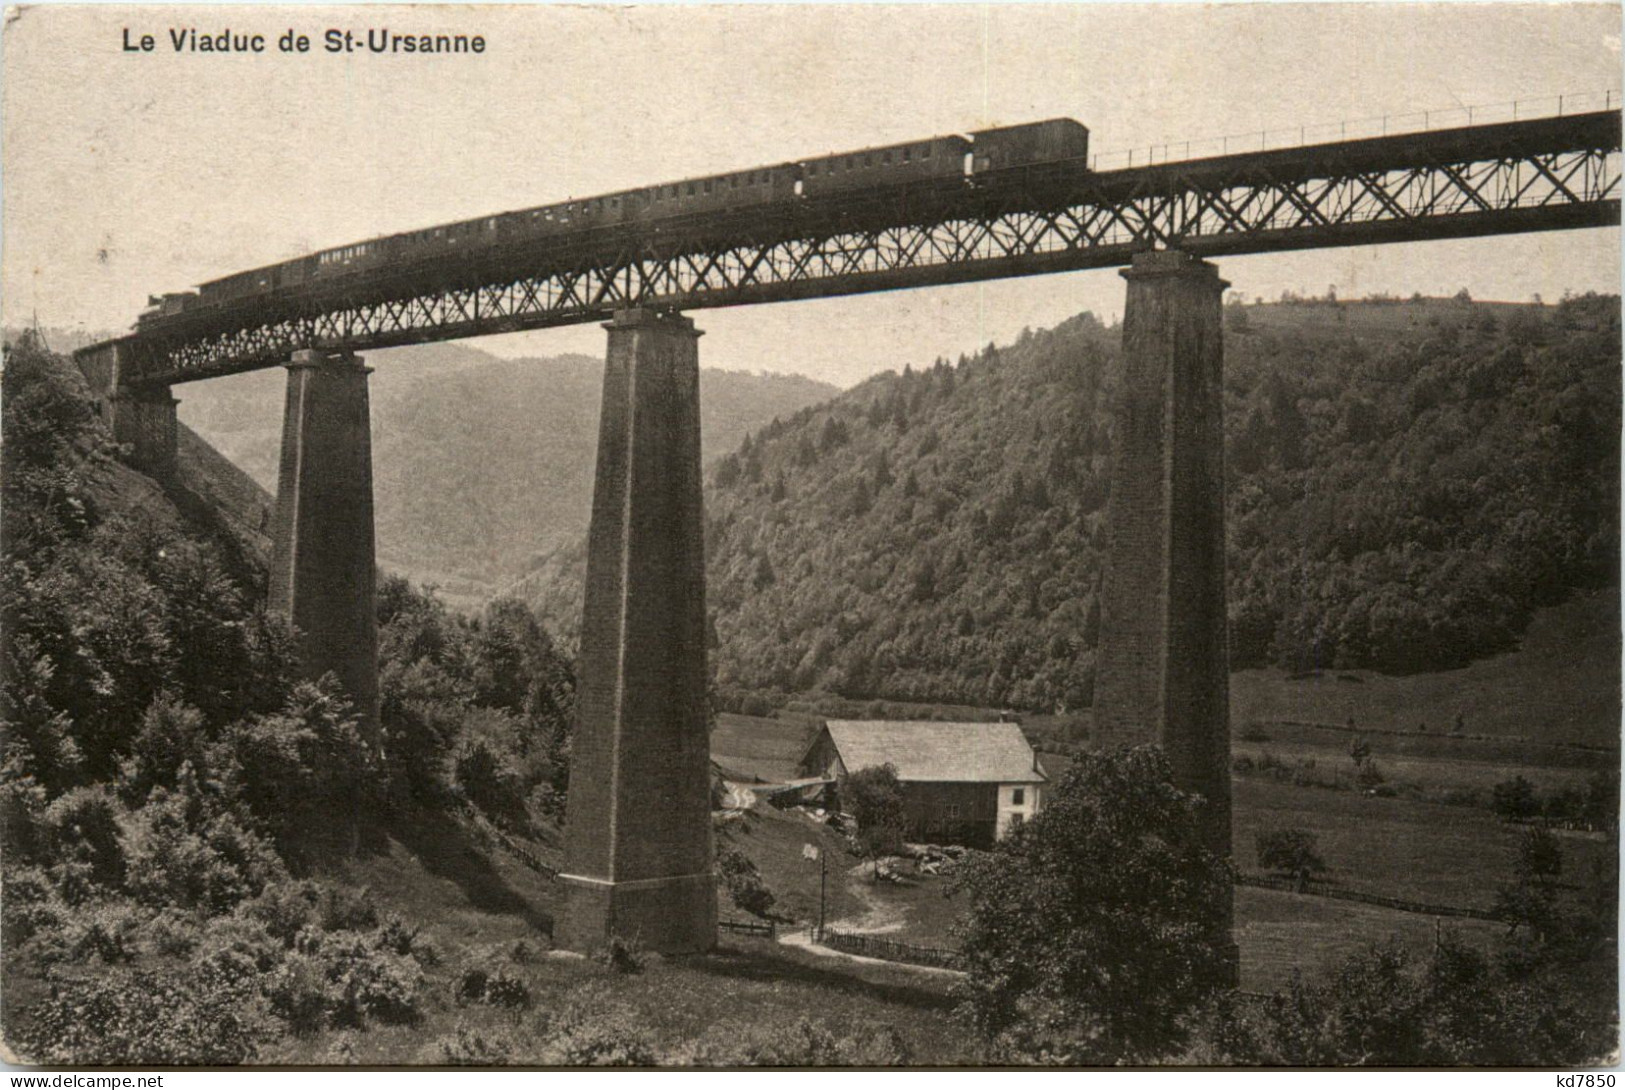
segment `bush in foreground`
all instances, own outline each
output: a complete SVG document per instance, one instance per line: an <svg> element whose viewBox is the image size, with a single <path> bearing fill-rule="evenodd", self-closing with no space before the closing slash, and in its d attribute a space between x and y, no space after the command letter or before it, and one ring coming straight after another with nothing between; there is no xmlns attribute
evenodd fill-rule
<svg viewBox="0 0 1625 1090"><path fill-rule="evenodd" d="M1159 748L1142 748L1082 756L1072 765L1039 815L987 853L968 856L959 884L970 900L959 933L967 978L965 1008L994 1061L1092 1065L1147 1062L1177 1051L1186 1040L1186 1017L1225 982L1228 969L1218 936L1232 890L1227 863L1201 846L1198 800L1173 787L1169 766Z"/></svg>

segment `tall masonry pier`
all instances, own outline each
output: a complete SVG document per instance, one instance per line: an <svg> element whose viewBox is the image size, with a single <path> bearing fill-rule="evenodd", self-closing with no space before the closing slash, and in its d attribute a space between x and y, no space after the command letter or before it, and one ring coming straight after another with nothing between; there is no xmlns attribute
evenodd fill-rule
<svg viewBox="0 0 1625 1090"><path fill-rule="evenodd" d="M1128 282L1123 331L1123 378L1117 417L1094 719L1098 743L1109 746L1159 742L1168 756L1177 786L1205 797L1204 833L1211 850L1229 857L1231 847L1223 434L1222 292L1228 287L1214 266L1175 250L1139 254L1122 274Z"/></svg>
<svg viewBox="0 0 1625 1090"><path fill-rule="evenodd" d="M578 725L574 736L565 833L565 902L554 935L560 947L586 952L618 936L662 953L698 952L714 946L716 921L710 812L709 742L706 709L706 636L697 343L700 333L682 316L643 309L620 310L610 322L585 594L579 674Z"/></svg>
<svg viewBox="0 0 1625 1090"><path fill-rule="evenodd" d="M377 745L379 715L375 553L368 369L355 355L302 349L293 353L289 364L270 578L270 607L285 614L298 631L297 651L302 670L312 678L333 671L357 710L365 737Z"/></svg>

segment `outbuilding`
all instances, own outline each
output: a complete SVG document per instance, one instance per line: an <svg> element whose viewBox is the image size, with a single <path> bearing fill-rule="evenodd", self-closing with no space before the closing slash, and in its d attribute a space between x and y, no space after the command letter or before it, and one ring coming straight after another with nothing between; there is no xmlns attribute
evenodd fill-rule
<svg viewBox="0 0 1625 1090"><path fill-rule="evenodd" d="M800 760L800 775L840 782L849 774L865 768L892 765L904 790L905 835L911 840L985 847L1038 813L1047 777L1018 723L827 720Z"/></svg>

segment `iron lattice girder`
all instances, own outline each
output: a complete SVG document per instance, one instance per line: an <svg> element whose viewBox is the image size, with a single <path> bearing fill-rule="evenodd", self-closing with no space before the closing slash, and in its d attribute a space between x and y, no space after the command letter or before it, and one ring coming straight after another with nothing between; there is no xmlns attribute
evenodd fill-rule
<svg viewBox="0 0 1625 1090"><path fill-rule="evenodd" d="M284 304L281 312L242 313L233 323L186 335L124 337L128 381L169 383L276 365L299 347L359 350L600 320L620 308L638 305L690 309L788 300L1117 265L1138 251L1164 246L1206 256L1607 225L1620 223L1620 116L1601 114L1166 164L1101 174L1069 169L1036 170L997 187L942 189L905 209L893 196L862 194L842 203L823 202L809 212L752 219L732 214L649 235L627 231L559 244L482 269L445 269L458 283L434 284L434 271L417 270L416 281L364 282Z"/></svg>

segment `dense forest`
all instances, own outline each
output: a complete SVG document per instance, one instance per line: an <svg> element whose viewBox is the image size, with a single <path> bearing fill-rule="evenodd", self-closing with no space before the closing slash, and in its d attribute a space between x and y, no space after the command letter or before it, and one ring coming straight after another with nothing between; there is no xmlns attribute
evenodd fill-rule
<svg viewBox="0 0 1625 1090"><path fill-rule="evenodd" d="M1514 646L1532 611L1580 588L1607 585L1618 570L1619 299L1590 295L1547 306L1479 303L1457 299L1298 300L1226 308L1226 404L1232 664L1409 672L1450 668ZM714 465L707 484L709 591L716 626L718 686L728 706L769 691L1071 710L1091 703L1110 476L1111 411L1120 333L1085 314L1053 329L924 369L879 375L830 402L772 422ZM566 638L577 623L582 553L578 545L540 565L525 592Z"/></svg>
<svg viewBox="0 0 1625 1090"><path fill-rule="evenodd" d="M26 336L8 348L3 379L3 655L0 659L0 857L3 861L4 1039L35 1063L243 1063L283 1035L415 1021L426 998L424 972L438 957L419 937L420 923L393 918L330 873L333 864L426 820L477 824L517 835L555 835L564 797L574 687L570 666L522 604L496 601L479 617L463 617L396 577L379 588L383 745L370 744L332 678L300 679L283 622L263 611L263 572L222 529L232 521L124 466L73 365Z"/></svg>

